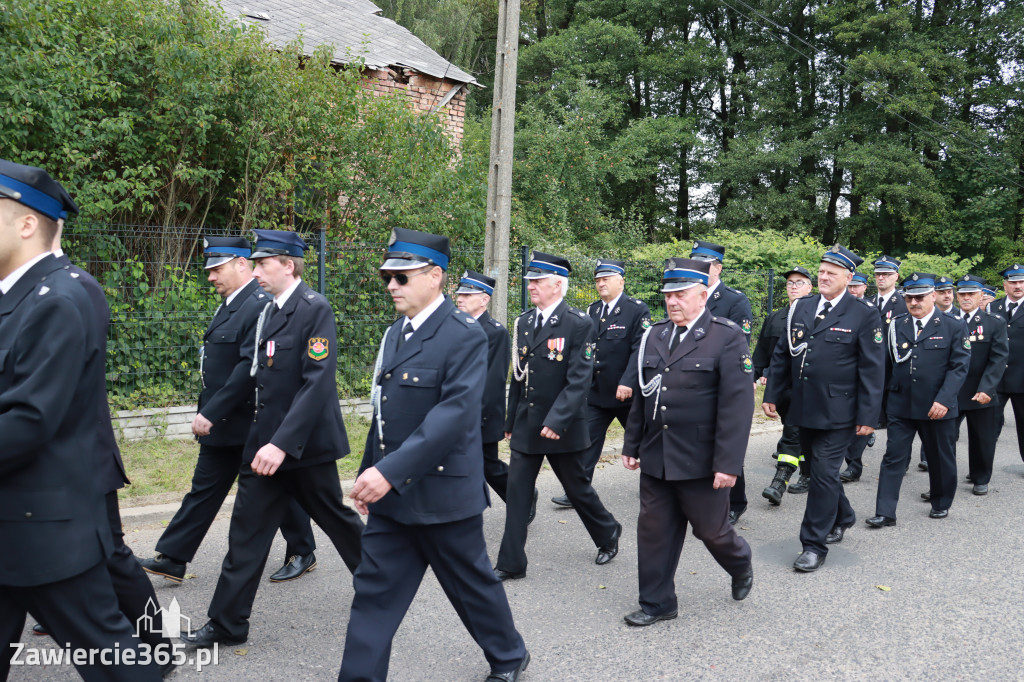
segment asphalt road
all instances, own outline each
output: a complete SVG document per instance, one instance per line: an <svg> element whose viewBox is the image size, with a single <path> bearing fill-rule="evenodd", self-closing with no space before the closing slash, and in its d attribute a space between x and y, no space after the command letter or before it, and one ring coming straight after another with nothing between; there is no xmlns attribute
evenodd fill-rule
<svg viewBox="0 0 1024 682"><path fill-rule="evenodd" d="M562 491L550 470L539 477L540 504L527 547L530 560L527 578L505 584L512 609L533 658L524 680L843 679L1024 679L1024 582L1019 575L1024 556L1020 519L1024 517L1024 465L1019 457L1010 414L998 451L990 495L975 498L969 484L961 483L948 520L932 520L918 494L928 489L927 474L912 467L904 482L896 527L875 530L862 524L873 513L878 467L885 445L884 431L865 455L866 476L846 488L859 519L841 545L834 545L823 568L814 574L795 573L790 566L800 550L798 531L806 496L787 496L779 508L770 507L759 493L772 479L775 432L752 437L747 458L748 510L738 525L753 549L756 579L750 596L742 603L731 600L729 579L692 535L684 548L678 572L679 618L637 630L624 624L621 617L637 607L636 549L637 473L625 471L616 458L603 465L594 481L603 500L625 527L618 558L602 568L593 563L596 551L574 511L554 508L547 500ZM242 647L221 648L218 662L199 673L185 666L171 680L328 680L337 678L352 592L350 575L324 535L317 529L319 568L295 583L262 584L255 604L249 641ZM429 572L393 644L391 680L484 680L489 667ZM154 578L157 594L165 607L175 597L195 628L202 626L226 547L227 519L217 520L190 571L195 577L179 586ZM139 556L149 556L162 528L151 524L128 531L128 542ZM10 680L77 680L72 669L14 668ZM495 496L495 507L485 512L485 532L493 558L503 530L504 506ZM277 537L265 577L280 567L285 545ZM960 481L966 472L966 428L959 445ZM53 644L26 631L23 640L34 646Z"/></svg>

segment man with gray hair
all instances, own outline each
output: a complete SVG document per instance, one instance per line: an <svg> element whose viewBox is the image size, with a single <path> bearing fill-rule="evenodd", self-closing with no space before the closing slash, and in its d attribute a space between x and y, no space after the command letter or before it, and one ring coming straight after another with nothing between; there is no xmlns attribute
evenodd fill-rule
<svg viewBox="0 0 1024 682"><path fill-rule="evenodd" d="M598 549L596 564L604 565L617 555L621 526L605 508L589 481L583 462L583 452L590 444L586 418L586 397L591 385L595 331L593 323L584 312L568 306L564 300L571 266L567 259L535 251L526 274L531 298L536 307L520 315L514 323L513 380L509 393L505 435L511 439L511 459L508 486L505 530L494 573L501 580L525 577L527 562L525 548L529 510L536 480L545 456Z"/></svg>

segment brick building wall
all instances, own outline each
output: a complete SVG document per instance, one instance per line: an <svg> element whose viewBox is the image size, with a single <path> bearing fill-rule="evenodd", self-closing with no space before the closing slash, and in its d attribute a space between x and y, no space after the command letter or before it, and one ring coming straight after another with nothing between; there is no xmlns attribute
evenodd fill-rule
<svg viewBox="0 0 1024 682"><path fill-rule="evenodd" d="M390 95L398 92L405 95L414 109L427 112L443 100L452 87L462 87L437 113L444 117L444 126L457 148L461 146L463 137L467 86L448 80L439 79L413 70L399 67L387 67L380 69L364 69L365 85L378 95Z"/></svg>

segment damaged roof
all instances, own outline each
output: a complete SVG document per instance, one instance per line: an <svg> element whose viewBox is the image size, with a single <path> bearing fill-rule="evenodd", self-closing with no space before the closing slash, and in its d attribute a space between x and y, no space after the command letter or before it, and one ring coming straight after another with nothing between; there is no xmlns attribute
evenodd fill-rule
<svg viewBox="0 0 1024 682"><path fill-rule="evenodd" d="M408 68L433 77L461 83L480 85L472 76L440 56L407 29L380 14L380 8L368 0L221 0L220 4L229 19L238 19L248 24L261 26L271 44L281 47L301 37L306 54L323 44L334 48L334 63L347 63L353 54L361 56L369 68L381 68L393 66Z"/></svg>

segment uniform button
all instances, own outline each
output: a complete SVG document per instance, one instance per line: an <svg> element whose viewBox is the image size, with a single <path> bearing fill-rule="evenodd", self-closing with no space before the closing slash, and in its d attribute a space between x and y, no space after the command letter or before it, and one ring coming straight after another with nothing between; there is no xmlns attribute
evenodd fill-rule
<svg viewBox="0 0 1024 682"><path fill-rule="evenodd" d="M445 466L441 465L437 467L437 471L439 472L443 472L444 471L444 467Z"/></svg>
<svg viewBox="0 0 1024 682"><path fill-rule="evenodd" d="M814 339L814 336L812 335L808 338L812 340Z"/></svg>
<svg viewBox="0 0 1024 682"><path fill-rule="evenodd" d="M25 514L25 518L27 518L27 519L32 517L32 513L30 512L26 512Z"/></svg>
<svg viewBox="0 0 1024 682"><path fill-rule="evenodd" d="M532 353L531 352L530 357L534 357L535 355L536 354Z"/></svg>
<svg viewBox="0 0 1024 682"><path fill-rule="evenodd" d="M534 407L534 403L529 403L528 407Z"/></svg>
<svg viewBox="0 0 1024 682"><path fill-rule="evenodd" d="M663 392L667 391L669 389L666 387L662 387L661 390Z"/></svg>
<svg viewBox="0 0 1024 682"><path fill-rule="evenodd" d="M380 450L384 451L386 448L384 444L380 444L379 449L380 447Z"/></svg>
<svg viewBox="0 0 1024 682"><path fill-rule="evenodd" d="M530 369L532 370L529 370L530 375L531 374L534 374L534 370Z"/></svg>
<svg viewBox="0 0 1024 682"><path fill-rule="evenodd" d="M264 389L264 385L262 384L260 384L259 387L261 390Z"/></svg>
<svg viewBox="0 0 1024 682"><path fill-rule="evenodd" d="M667 407L663 405L663 406L660 407L661 411L666 411L667 409Z"/></svg>
<svg viewBox="0 0 1024 682"><path fill-rule="evenodd" d="M666 373L669 371L669 368L666 367L663 371Z"/></svg>
<svg viewBox="0 0 1024 682"><path fill-rule="evenodd" d="M391 373L387 373L384 375L384 379L390 379L391 377Z"/></svg>
<svg viewBox="0 0 1024 682"><path fill-rule="evenodd" d="M382 396L381 400L382 402L386 402L388 399L388 397L386 396Z"/></svg>
<svg viewBox="0 0 1024 682"><path fill-rule="evenodd" d="M596 374L600 374L600 372L602 371L598 370L597 369Z"/></svg>
<svg viewBox="0 0 1024 682"><path fill-rule="evenodd" d="M263 369L265 367L264 363L260 363L259 366L260 369Z"/></svg>
<svg viewBox="0 0 1024 682"><path fill-rule="evenodd" d="M697 363L696 362L695 367L699 368L700 367L700 363Z"/></svg>
<svg viewBox="0 0 1024 682"><path fill-rule="evenodd" d="M418 377L413 377L413 381L414 383L418 383L419 379Z"/></svg>
<svg viewBox="0 0 1024 682"><path fill-rule="evenodd" d="M535 390L535 387L531 386L532 387L529 387L530 392L531 391Z"/></svg>
<svg viewBox="0 0 1024 682"><path fill-rule="evenodd" d="M265 406L265 404L263 403L259 403L259 407L262 408L266 407Z"/></svg>
<svg viewBox="0 0 1024 682"><path fill-rule="evenodd" d="M668 429L668 425L663 425L663 430L667 430Z"/></svg>
<svg viewBox="0 0 1024 682"><path fill-rule="evenodd" d="M406 484L409 485L412 483L411 477L410 479L406 479Z"/></svg>

